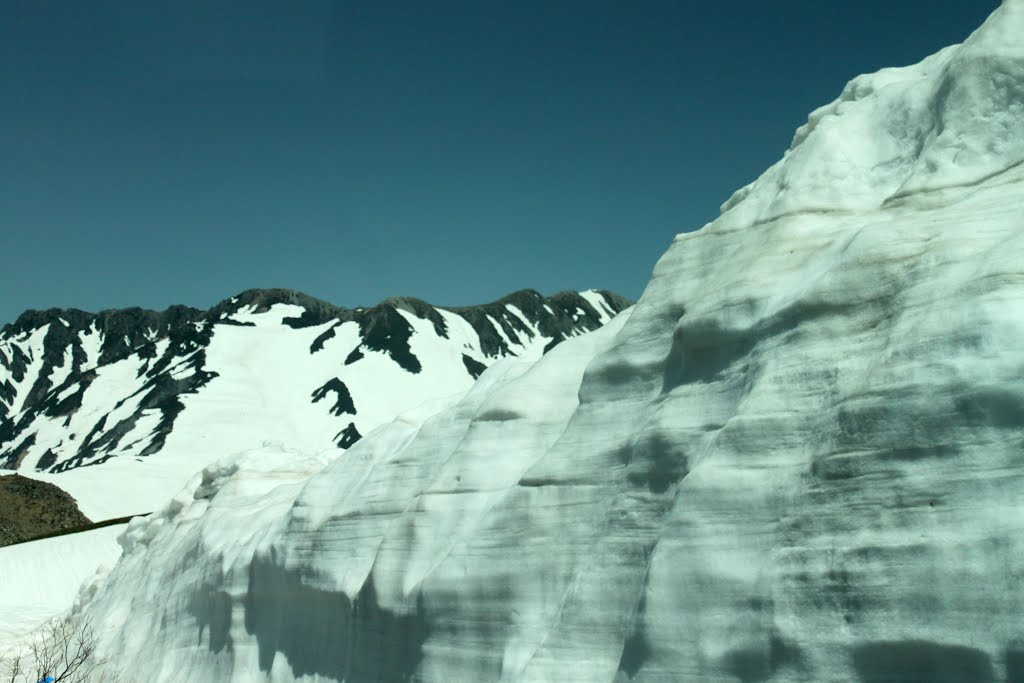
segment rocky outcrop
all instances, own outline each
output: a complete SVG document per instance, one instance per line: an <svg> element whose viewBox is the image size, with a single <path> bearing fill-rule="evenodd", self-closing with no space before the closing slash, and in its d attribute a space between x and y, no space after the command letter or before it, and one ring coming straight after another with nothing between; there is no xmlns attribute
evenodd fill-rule
<svg viewBox="0 0 1024 683"><path fill-rule="evenodd" d="M275 370L255 366L237 349L265 342L268 329L278 338L303 339L301 349L283 343L280 355L264 357L272 366L307 365L312 376L291 378L305 385L293 398L315 421L323 414L355 416L353 400L366 408L356 420L311 428L322 437L317 448L334 444L344 448L415 401L464 389L487 366L501 358L545 351L565 339L597 328L629 303L611 292L560 293L548 298L528 289L483 306L443 309L412 298L391 298L371 308L345 309L289 289L248 290L205 311L175 305L161 313L136 308L91 314L76 310L28 311L0 332L0 468L61 472L119 457L144 458L163 451L189 401L186 396L217 394L206 389L212 381L262 383L258 377L246 377ZM353 392L333 406L317 405L327 388L341 386ZM401 394L408 383L432 383L433 389L416 389L404 400L391 391L385 396L378 388L387 385ZM392 364L379 370L368 370L384 357ZM422 374L426 363L434 366L420 379L403 377ZM313 362L295 356L317 355ZM291 417L304 420L297 407ZM374 410L382 402L394 408ZM254 438L264 433L257 425Z"/></svg>
<svg viewBox="0 0 1024 683"><path fill-rule="evenodd" d="M73 529L90 524L90 520L82 514L73 498L57 486L18 475L0 476L0 546L13 544L47 535L57 531Z"/></svg>

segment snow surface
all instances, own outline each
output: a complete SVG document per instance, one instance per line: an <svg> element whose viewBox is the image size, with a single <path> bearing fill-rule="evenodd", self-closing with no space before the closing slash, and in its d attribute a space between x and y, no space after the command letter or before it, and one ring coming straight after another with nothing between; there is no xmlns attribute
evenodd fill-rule
<svg viewBox="0 0 1024 683"><path fill-rule="evenodd" d="M615 316L615 312L611 310L604 298L600 293L594 290L587 290L580 293L582 297L588 301L599 314L602 322L606 322Z"/></svg>
<svg viewBox="0 0 1024 683"><path fill-rule="evenodd" d="M105 572L117 561L121 551L116 539L126 525L116 525L91 531L0 548L0 656L17 643L19 639L56 614L65 611L73 602L83 581L93 578L97 571Z"/></svg>
<svg viewBox="0 0 1024 683"><path fill-rule="evenodd" d="M506 359L489 368L467 394L445 412L443 401L426 404L381 428L332 461L269 447L249 452L210 467L158 515L134 520L122 540L126 552L114 574L139 578L146 584L135 602L119 602L108 592L117 581L96 584L86 592L87 604L109 604L112 610L93 614L99 623L124 625L113 635L118 647L132 650L151 638L163 643L162 625L165 615L194 611L196 628L177 633L167 645L172 650L214 652L216 676L235 676L239 681L258 677L263 659L257 645L234 636L235 630L248 628L230 606L253 579L251 565L255 554L271 552L267 543L295 524L334 525L349 541L319 559L314 572L357 594L381 549L382 534L400 521L408 496L432 481L439 499L456 491L464 502L457 509L439 508L439 538L455 543L460 533L470 533L483 518L481 513L500 501L529 465L529 458L547 448L557 437L557 429L523 429L524 424L545 424L558 428L576 408L575 392L586 363L620 328L624 315L601 330L561 344L540 360ZM192 660L169 658L139 670L146 678L180 679L207 673L190 668ZM297 645L296 657L322 657L318 650L329 647L327 634ZM427 554L402 560L427 574L438 557ZM374 509L372 528L364 528L360 517L347 518L364 504ZM278 658L271 676L288 678L290 669L285 658ZM503 459L504 449L512 449L528 460ZM314 630L330 626L311 620L307 628ZM288 602L287 585L274 590ZM322 609L332 610L333 599L327 596ZM432 450L440 443L446 444L443 455ZM495 457L478 457L485 448ZM406 474L394 477L395 467ZM316 594L299 599L315 601ZM162 567L175 567L166 575Z"/></svg>
<svg viewBox="0 0 1024 683"><path fill-rule="evenodd" d="M339 429L338 420L321 404L312 403L310 397L316 389L338 374L338 354L310 354L309 348L312 341L337 321L297 331L280 323L283 318L301 315L302 307L278 304L261 314L241 312L231 316L236 320L253 323L254 327L218 325L207 348L205 366L219 373L199 392L181 397L185 406L164 446L159 460L175 459L186 477L210 462L230 453L256 448L264 441L287 443L306 452L316 452L334 445L333 438ZM193 465L188 468L180 467L181 459L189 459ZM180 488L184 481L178 481L165 498ZM353 335L352 347L358 342Z"/></svg>
<svg viewBox="0 0 1024 683"><path fill-rule="evenodd" d="M163 423L162 410L141 407L153 380L150 365L167 351L171 341L149 328L144 335L156 344L151 355L133 353L120 360L99 364L105 334L93 323L64 348L62 363L45 372L56 403L76 396L79 406L59 415L37 410L23 436L19 468L24 474L52 483L74 495L82 512L95 521L145 513L161 508L198 472L233 453L288 446L289 452L320 453L320 459L338 456L338 433L349 423L364 435L406 413L462 394L475 382L462 359L466 356L485 366L499 360L483 353L476 329L458 313L434 308L446 326L446 337L439 335L432 322L397 308L397 315L412 328L408 346L422 368L410 373L386 353L364 349L362 359L346 365L347 355L363 343L359 323L335 320L305 328L292 328L285 319L300 317L306 310L299 305L277 304L259 309L249 305L219 319L206 346L183 346L164 371L172 381L187 382L200 370L216 373L198 392L179 395L183 408L157 454L148 451ZM64 580L54 589L58 575L36 572L33 563L12 562L7 567L10 592L0 592L0 615L11 614L3 633L13 633L67 608L82 578L117 555L112 536L94 556L77 552L78 536L45 542L54 553L66 541L75 570L59 575ZM29 360L22 380L0 368L0 380L15 383L14 408L20 410L41 369L48 324L26 334L0 343L0 350L9 363L17 350ZM74 460L82 441L117 426L127 427L117 441L83 461L85 465L53 473L43 459L61 466ZM535 360L550 340L515 306L507 308L529 331L512 341L510 352ZM332 381L342 381L356 407L334 410L340 389L329 389L321 401L314 400L314 393ZM63 387L73 374L74 347L80 348L87 374ZM334 333L315 350L314 342L330 329ZM35 600L52 589L52 599ZM18 552L29 553L33 543ZM20 586L38 587L24 592Z"/></svg>
<svg viewBox="0 0 1024 683"><path fill-rule="evenodd" d="M143 365L143 359L133 356L121 361L95 368L96 376L84 394L81 407L67 420L38 420L38 426L35 432L35 443L29 447L21 465L27 473L33 471L39 461L47 451L52 450L59 454L73 447L72 441L86 436L101 419L105 419L113 425L132 415L144 395L140 392L147 379L139 373ZM117 399L126 395L127 399L121 401ZM137 512L133 510L116 516Z"/></svg>
<svg viewBox="0 0 1024 683"><path fill-rule="evenodd" d="M43 357L43 341L50 325L45 325L33 331L24 339L12 344L18 347L29 359L25 374L26 377L34 377L42 365ZM31 388L31 384L27 382L14 383L16 391L10 402L4 402L8 408L8 415L15 419L21 413L25 400ZM4 348L4 353L7 358L13 357L13 349ZM4 344L5 348L10 345Z"/></svg>
<svg viewBox="0 0 1024 683"><path fill-rule="evenodd" d="M73 366L73 352L71 348L66 348L64 355L63 360L61 365L54 368L49 378L51 387L59 387L65 382L72 372Z"/></svg>
<svg viewBox="0 0 1024 683"><path fill-rule="evenodd" d="M569 339L538 360L495 363L457 403L423 421L398 419L330 462L261 450L212 469L159 515L131 523L120 563L83 595L77 609L111 626L101 650L149 681L541 682L794 681L1021 681L1023 655L1024 485L1019 467L1024 419L1024 163L1024 0L1008 0L967 41L916 64L854 79L836 102L812 114L783 159L727 202L717 222L675 239L638 304L595 333Z"/></svg>

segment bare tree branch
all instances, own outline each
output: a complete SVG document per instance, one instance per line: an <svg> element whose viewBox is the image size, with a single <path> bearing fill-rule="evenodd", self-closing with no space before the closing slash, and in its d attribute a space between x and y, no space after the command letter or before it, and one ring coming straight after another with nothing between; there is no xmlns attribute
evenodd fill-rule
<svg viewBox="0 0 1024 683"><path fill-rule="evenodd" d="M45 680L48 675L57 683L107 683L120 680L120 672L108 666L108 662L95 656L97 639L95 631L89 619L76 619L65 615L48 623L21 649L0 658L0 674L4 683L36 683Z"/></svg>

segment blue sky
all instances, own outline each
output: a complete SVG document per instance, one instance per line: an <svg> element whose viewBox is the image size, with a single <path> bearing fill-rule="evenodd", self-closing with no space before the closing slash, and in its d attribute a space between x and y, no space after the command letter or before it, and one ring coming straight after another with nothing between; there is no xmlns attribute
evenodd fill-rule
<svg viewBox="0 0 1024 683"><path fill-rule="evenodd" d="M527 286L549 294L562 289L609 288L636 299L673 236L711 222L728 196L780 157L809 111L832 100L850 77L886 66L908 64L965 37L999 4L994 0L721 1L687 0L330 1L6 0L0 10L0 325L29 308L72 307L94 310L135 305L159 309L178 302L203 308L250 287L288 287L346 306L368 305L392 295L413 295L444 306L482 303Z"/></svg>

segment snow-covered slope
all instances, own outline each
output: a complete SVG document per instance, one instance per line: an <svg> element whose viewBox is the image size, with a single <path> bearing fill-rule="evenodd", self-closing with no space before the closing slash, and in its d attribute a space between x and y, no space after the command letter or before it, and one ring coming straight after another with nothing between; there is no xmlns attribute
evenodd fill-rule
<svg viewBox="0 0 1024 683"><path fill-rule="evenodd" d="M859 77L800 130L785 158L727 203L719 220L672 243L638 305L593 334L569 340L539 360L497 365L456 405L417 426L396 421L303 481L288 458L261 451L210 470L205 481L155 517L131 523L125 555L108 578L85 594L79 609L109 625L102 650L152 681L540 682L799 681L1024 681L1024 469L1024 274L1024 0L1008 0L970 39L915 66ZM270 508L253 501L261 491L276 491Z"/></svg>
<svg viewBox="0 0 1024 683"><path fill-rule="evenodd" d="M115 539L124 529L125 525L114 525L99 529L0 548L0 656L44 621L67 610L72 604L83 582L92 578L99 571L107 571L115 562L122 552Z"/></svg>
<svg viewBox="0 0 1024 683"><path fill-rule="evenodd" d="M73 310L29 311L0 333L0 466L49 480L73 493L87 515L96 520L148 511L177 492L192 474L221 456L276 441L306 452L351 445L364 434L425 400L462 392L495 360L507 356L534 358L563 340L600 326L628 303L609 292L561 293L547 299L528 289L483 306L455 309L435 308L419 300L395 298L369 309L345 309L287 290L250 290L205 312L178 306L161 313L132 309L91 314Z"/></svg>

